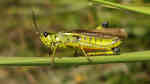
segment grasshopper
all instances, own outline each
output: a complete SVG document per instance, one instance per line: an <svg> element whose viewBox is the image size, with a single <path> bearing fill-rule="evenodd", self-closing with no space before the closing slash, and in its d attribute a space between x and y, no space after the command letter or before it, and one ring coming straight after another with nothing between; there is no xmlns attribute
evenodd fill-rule
<svg viewBox="0 0 150 84"><path fill-rule="evenodd" d="M106 23L102 24L103 28L98 27L98 29L91 30L79 29L67 32L60 32L56 33L46 32L41 32L38 27L36 21L35 15L34 12L32 12L33 16L33 23L40 36L40 39L43 44L52 50L52 55L51 60L52 58L52 63L54 63L54 58L56 51L57 48L64 48L71 47L77 49L79 49L83 54L85 56L89 59L88 55L89 56L96 55L113 55L118 54L120 53L120 49L119 47L123 40L124 39L127 37L127 33L122 29L106 28L108 27L108 23Z"/></svg>

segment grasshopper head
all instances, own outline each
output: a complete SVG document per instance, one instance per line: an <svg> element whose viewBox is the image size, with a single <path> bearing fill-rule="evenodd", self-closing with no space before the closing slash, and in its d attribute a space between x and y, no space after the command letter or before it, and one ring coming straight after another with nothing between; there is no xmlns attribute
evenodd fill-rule
<svg viewBox="0 0 150 84"><path fill-rule="evenodd" d="M53 42L53 34L52 33L44 32L40 34L40 37L41 41L45 46L50 47L52 42Z"/></svg>
<svg viewBox="0 0 150 84"><path fill-rule="evenodd" d="M46 46L50 47L53 41L53 38L51 38L55 35L54 34L46 32L42 32L39 28L37 22L36 24L36 19L35 14L32 8L32 14L33 24L36 31L36 33L40 35L40 39L42 43Z"/></svg>

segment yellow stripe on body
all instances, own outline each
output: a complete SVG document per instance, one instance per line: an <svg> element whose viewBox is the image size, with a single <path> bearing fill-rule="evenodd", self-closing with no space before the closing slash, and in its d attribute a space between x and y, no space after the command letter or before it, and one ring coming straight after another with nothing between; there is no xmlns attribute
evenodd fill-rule
<svg viewBox="0 0 150 84"><path fill-rule="evenodd" d="M96 55L94 56L99 55L112 55L116 53L112 51L107 51L105 52L88 52L87 55L89 56L93 56Z"/></svg>
<svg viewBox="0 0 150 84"><path fill-rule="evenodd" d="M84 48L88 48L93 47L92 45L93 43L93 39L92 41L91 37L85 36L81 36L80 40L79 44L80 42L80 47Z"/></svg>
<svg viewBox="0 0 150 84"><path fill-rule="evenodd" d="M110 39L106 38L108 39L104 38L92 37L86 36L82 36L80 40L80 47L90 49L97 49L106 50L110 50L115 47L118 47L121 43L121 41L120 40L115 42L115 40L114 42L115 38L108 38Z"/></svg>

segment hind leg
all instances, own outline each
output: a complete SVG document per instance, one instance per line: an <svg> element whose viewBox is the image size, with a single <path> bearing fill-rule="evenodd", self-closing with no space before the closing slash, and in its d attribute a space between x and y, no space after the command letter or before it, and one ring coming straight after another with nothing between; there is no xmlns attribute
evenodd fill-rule
<svg viewBox="0 0 150 84"><path fill-rule="evenodd" d="M105 55L114 55L115 53L115 52L111 50L109 51L105 51L93 52L88 52L87 55L92 56Z"/></svg>
<svg viewBox="0 0 150 84"><path fill-rule="evenodd" d="M93 56L96 55L94 56L103 55L120 55L120 48L118 47L117 47L110 49L106 50L92 51L87 53L87 55Z"/></svg>
<svg viewBox="0 0 150 84"><path fill-rule="evenodd" d="M93 62L92 61L87 54L83 48L80 48L82 52L84 55L85 56L86 56L89 62Z"/></svg>

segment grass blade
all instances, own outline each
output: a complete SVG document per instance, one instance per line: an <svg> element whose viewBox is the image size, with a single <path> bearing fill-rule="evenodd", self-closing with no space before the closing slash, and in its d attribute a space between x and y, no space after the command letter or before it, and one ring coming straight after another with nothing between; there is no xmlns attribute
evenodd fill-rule
<svg viewBox="0 0 150 84"><path fill-rule="evenodd" d="M115 56L92 56L89 58L93 61L91 62L89 62L86 57L83 56L79 57L68 57L56 58L55 60L55 64L58 65L80 65L97 64L114 63L122 63L137 62L146 61L150 61L150 51L141 51L143 52L139 52L127 53ZM51 64L51 60L50 57L0 57L0 66L40 66L38 65L46 66Z"/></svg>
<svg viewBox="0 0 150 84"><path fill-rule="evenodd" d="M148 15L150 15L150 7L141 7L137 6L139 7L132 6L120 5L122 4L114 3L109 1L101 0L92 0L102 4L112 6L118 8L127 10L140 13Z"/></svg>

